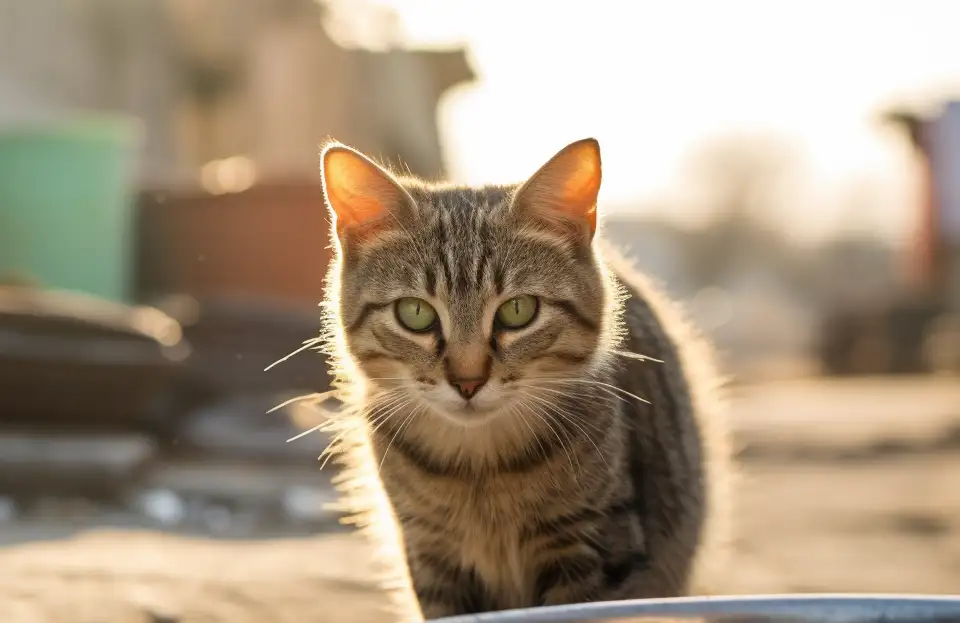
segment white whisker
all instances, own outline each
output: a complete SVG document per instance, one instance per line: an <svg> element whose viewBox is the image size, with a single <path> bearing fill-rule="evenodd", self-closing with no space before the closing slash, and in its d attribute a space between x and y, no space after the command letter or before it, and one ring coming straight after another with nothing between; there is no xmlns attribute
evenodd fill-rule
<svg viewBox="0 0 960 623"><path fill-rule="evenodd" d="M567 457L568 466L576 470L580 469L579 461L575 460L573 455L564 442L563 437L554 426L549 415L541 410L538 405L530 403L522 399L530 398L525 393L522 397L521 404L532 412L531 413L539 418L551 431L557 439ZM570 441L569 436L567 440Z"/></svg>
<svg viewBox="0 0 960 623"><path fill-rule="evenodd" d="M315 400L314 405L315 406L324 400L332 397L336 397L336 390L331 390L326 392L307 394L289 399L273 407L266 412L268 414L272 413L289 405L310 400Z"/></svg>
<svg viewBox="0 0 960 623"><path fill-rule="evenodd" d="M599 457L609 470L610 466L602 452L592 437L572 413L562 409L558 405L531 393L527 396L537 401L547 409L578 429L582 435L586 438L595 449ZM598 432L602 432L595 424L593 429Z"/></svg>
<svg viewBox="0 0 960 623"><path fill-rule="evenodd" d="M649 356L631 352L627 351L615 350L609 351L616 355L631 359L643 361L648 361L658 363L664 363L664 361L659 359L654 358Z"/></svg>
<svg viewBox="0 0 960 623"><path fill-rule="evenodd" d="M651 402L628 391L614 385L607 383L590 379L538 379L536 383L580 383L594 385L598 387L602 387L620 393L649 405Z"/></svg>
<svg viewBox="0 0 960 623"><path fill-rule="evenodd" d="M285 441L288 443L295 441L310 434L321 430L329 424L325 422L320 424L319 424L288 439Z"/></svg>
<svg viewBox="0 0 960 623"><path fill-rule="evenodd" d="M265 372L286 361L296 355L306 350L308 350L316 346L322 341L320 338L313 338L308 340L300 347L288 354L269 365L264 370Z"/></svg>
<svg viewBox="0 0 960 623"><path fill-rule="evenodd" d="M409 426L410 422L420 414L423 410L423 405L419 405L409 413L399 426L385 449L377 470L379 474L384 464L387 455L395 440L401 435L405 428Z"/></svg>

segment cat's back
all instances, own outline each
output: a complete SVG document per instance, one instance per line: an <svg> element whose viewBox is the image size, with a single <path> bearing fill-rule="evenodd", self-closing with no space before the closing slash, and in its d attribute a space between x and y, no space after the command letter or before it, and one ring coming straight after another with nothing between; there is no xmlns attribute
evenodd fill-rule
<svg viewBox="0 0 960 623"><path fill-rule="evenodd" d="M651 514L652 532L688 531L692 537L673 541L688 544L697 541L699 546L694 568L694 592L709 592L710 580L718 570L729 536L731 473L725 381L718 368L711 344L686 318L681 306L666 295L654 281L633 266L618 249L601 242L600 247L604 262L615 277L625 296L622 318L624 337L616 355L619 372L616 383L620 389L646 401L642 403L631 397L634 429L632 452L640 456L635 456L633 478L662 503L650 508L680 510L681 523L674 525L665 525L678 520L677 516Z"/></svg>

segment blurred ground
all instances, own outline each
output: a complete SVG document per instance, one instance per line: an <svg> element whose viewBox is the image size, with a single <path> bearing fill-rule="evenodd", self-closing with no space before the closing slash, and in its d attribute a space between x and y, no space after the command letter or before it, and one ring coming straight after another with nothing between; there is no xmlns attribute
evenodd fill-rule
<svg viewBox="0 0 960 623"><path fill-rule="evenodd" d="M717 592L851 591L953 593L960 584L960 383L955 379L885 379L862 381L796 381L737 388L735 426L741 456L735 561ZM183 538L146 532L94 531L63 540L19 545L0 550L0 621L15 623L254 622L379 621L380 598L366 580L371 553L352 536L339 534L300 539L230 542Z"/></svg>

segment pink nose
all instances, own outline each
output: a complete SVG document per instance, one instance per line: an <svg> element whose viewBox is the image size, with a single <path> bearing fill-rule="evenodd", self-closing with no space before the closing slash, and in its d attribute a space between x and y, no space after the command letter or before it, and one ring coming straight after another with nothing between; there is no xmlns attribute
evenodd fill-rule
<svg viewBox="0 0 960 623"><path fill-rule="evenodd" d="M474 396L485 383L487 379L486 378L474 379L451 379L448 380L454 388L456 388L462 397L468 400Z"/></svg>

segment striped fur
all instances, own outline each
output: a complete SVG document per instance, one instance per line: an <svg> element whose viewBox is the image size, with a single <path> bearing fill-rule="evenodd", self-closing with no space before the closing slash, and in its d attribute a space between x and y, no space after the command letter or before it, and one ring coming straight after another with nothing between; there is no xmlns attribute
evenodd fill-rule
<svg viewBox="0 0 960 623"><path fill-rule="evenodd" d="M328 278L328 337L339 364L339 383L348 405L338 455L349 469L342 485L349 506L375 535L390 560L407 562L388 569L406 618L431 617L520 607L623 598L680 596L692 591L724 530L726 456L722 402L710 352L669 301L598 238L584 243L564 228L518 209L520 186L457 187L397 178L384 171L384 179L402 189L409 208L368 236L335 236L337 258ZM537 295L541 308L533 324L520 331L499 331L493 319L498 304L517 294ZM420 297L435 306L440 322L432 331L413 334L398 324L392 302L407 296ZM446 382L452 364L483 361L490 379L467 404ZM402 602L412 587L418 603Z"/></svg>

